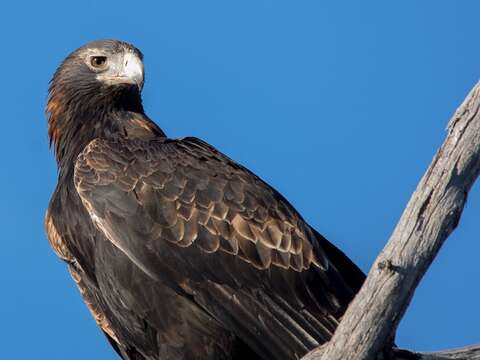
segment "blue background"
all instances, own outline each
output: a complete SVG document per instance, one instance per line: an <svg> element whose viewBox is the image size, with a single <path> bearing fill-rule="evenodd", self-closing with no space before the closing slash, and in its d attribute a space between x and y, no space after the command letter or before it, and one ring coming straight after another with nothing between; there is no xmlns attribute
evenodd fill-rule
<svg viewBox="0 0 480 360"><path fill-rule="evenodd" d="M454 1L281 1L277 0L207 1L161 1L151 2L82 0L77 2L11 1L0 4L1 129L0 206L1 241L0 262L1 286L0 306L2 359L116 359L88 312L65 268L50 249L43 231L43 215L56 181L56 166L48 145L44 112L48 82L57 65L70 51L88 41L99 38L117 38L130 41L144 51L147 77L144 99L147 112L172 138L191 135L203 138L248 167L279 189L318 230L340 247L365 271L385 244L406 203L445 135L448 120L480 74L479 18L480 2L472 0ZM480 193L477 185L472 192L458 230L450 237L420 286L397 334L398 345L419 350L434 350L479 342L479 236Z"/></svg>

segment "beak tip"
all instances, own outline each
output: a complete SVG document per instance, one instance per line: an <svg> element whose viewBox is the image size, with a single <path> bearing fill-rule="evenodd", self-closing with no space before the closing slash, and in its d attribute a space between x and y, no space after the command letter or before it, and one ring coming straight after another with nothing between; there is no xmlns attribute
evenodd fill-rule
<svg viewBox="0 0 480 360"><path fill-rule="evenodd" d="M125 56L125 60L124 64L123 75L124 77L129 79L133 82L138 86L141 91L144 83L144 71L143 64L140 58L136 54L132 53L127 53Z"/></svg>

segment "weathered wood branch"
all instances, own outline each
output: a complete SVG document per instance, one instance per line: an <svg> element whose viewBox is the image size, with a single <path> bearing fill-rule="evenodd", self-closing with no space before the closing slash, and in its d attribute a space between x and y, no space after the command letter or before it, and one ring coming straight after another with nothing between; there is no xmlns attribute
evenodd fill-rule
<svg viewBox="0 0 480 360"><path fill-rule="evenodd" d="M425 353L410 351L396 348L385 354L381 358L384 360L461 360L480 360L480 345L475 346L470 346L462 348L446 350L437 352L425 352ZM321 347L314 350L302 358L302 360L316 360L320 358L325 350L327 343Z"/></svg>
<svg viewBox="0 0 480 360"><path fill-rule="evenodd" d="M460 360L460 359L464 360L468 359L469 360L480 360L480 346L473 346L469 347L462 348L449 350L440 352L419 354L420 356L419 360L449 360L456 359Z"/></svg>
<svg viewBox="0 0 480 360"><path fill-rule="evenodd" d="M376 259L362 288L350 305L330 342L321 348L312 352L305 357L309 360L373 360L383 351L390 348L399 322L403 316L411 300L417 286L434 259L443 243L458 224L469 191L480 172L480 83L477 83L450 121L446 138L412 196L388 243ZM418 355L426 359L455 359L454 353L448 352L441 355Z"/></svg>

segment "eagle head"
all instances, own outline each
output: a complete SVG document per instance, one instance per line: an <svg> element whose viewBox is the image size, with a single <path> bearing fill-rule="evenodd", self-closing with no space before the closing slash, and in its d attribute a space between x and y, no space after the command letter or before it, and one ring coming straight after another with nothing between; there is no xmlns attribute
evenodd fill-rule
<svg viewBox="0 0 480 360"><path fill-rule="evenodd" d="M58 160L69 146L69 142L77 136L79 132L88 133L88 129L98 128L100 121L113 112L118 111L131 111L143 113L141 94L144 81L144 74L143 55L136 47L123 41L113 40L98 40L89 43L77 49L65 58L56 71L50 83L47 110L50 143L54 144Z"/></svg>

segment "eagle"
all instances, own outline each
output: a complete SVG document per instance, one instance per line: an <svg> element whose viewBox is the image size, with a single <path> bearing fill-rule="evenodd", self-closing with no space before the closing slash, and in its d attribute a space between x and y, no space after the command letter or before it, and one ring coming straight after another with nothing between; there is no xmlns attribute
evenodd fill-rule
<svg viewBox="0 0 480 360"><path fill-rule="evenodd" d="M55 72L50 83L47 107L48 133L58 167L58 182L46 211L45 222L47 236L53 250L65 263L94 319L120 357L126 360L185 359L297 359L331 338L348 305L363 283L365 275L347 256L311 227L283 196L259 177L209 144L195 137L171 139L145 114L141 96L144 79L143 54L131 44L116 40L98 40L84 45L68 55Z"/></svg>

